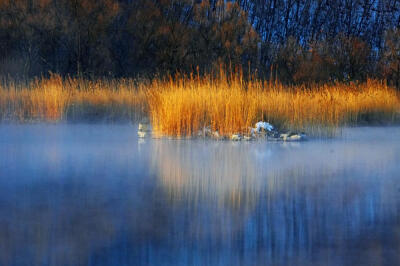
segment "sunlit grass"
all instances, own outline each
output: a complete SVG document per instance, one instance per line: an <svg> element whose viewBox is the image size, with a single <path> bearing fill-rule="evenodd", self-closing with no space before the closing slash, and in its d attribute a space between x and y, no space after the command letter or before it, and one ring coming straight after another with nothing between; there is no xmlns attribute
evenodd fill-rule
<svg viewBox="0 0 400 266"><path fill-rule="evenodd" d="M362 83L298 86L284 86L276 82L263 81L256 78L243 79L241 75L227 76L221 73L218 78L211 75L200 77L179 77L167 79L155 79L151 81L127 79L99 80L93 81L74 78L62 78L56 75L26 83L3 82L0 88L0 120L28 122L33 121L98 120L114 121L119 120L133 120L143 117L149 117L155 134L161 136L192 136L205 127L227 136L233 133L247 133L254 123L261 120L267 121L282 129L301 131L313 134L329 134L342 125L352 125L362 122L394 121L400 109L400 102L398 93L383 82L372 80Z"/></svg>
<svg viewBox="0 0 400 266"><path fill-rule="evenodd" d="M313 134L331 134L341 125L351 125L361 122L393 121L394 117L400 106L399 96L395 90L378 81L370 80L364 83L356 84L340 84L306 87L286 87L279 84L261 81L256 79L246 82L239 77L216 79L206 77L199 79L187 79L163 84L162 89L154 91L149 102L151 120L156 133L162 135L185 136L194 134L204 127L210 126L212 131L217 131L222 135L228 135L234 133L241 133L246 134L255 122L262 120L267 121L283 129L307 132Z"/></svg>
<svg viewBox="0 0 400 266"><path fill-rule="evenodd" d="M129 79L88 81L88 80L69 78L63 79L57 75L53 75L48 79L39 79L27 84L15 83L9 83L1 85L0 90L0 120L4 120L25 122L38 121L55 122L65 120L107 120L111 121L128 119L133 120L147 113L147 88L145 88L145 82L139 84L133 80Z"/></svg>

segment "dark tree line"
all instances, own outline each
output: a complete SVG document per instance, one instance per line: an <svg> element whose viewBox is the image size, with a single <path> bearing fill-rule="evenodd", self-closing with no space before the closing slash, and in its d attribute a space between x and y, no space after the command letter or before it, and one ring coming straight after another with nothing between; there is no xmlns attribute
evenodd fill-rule
<svg viewBox="0 0 400 266"><path fill-rule="evenodd" d="M206 1L194 0L0 0L0 74L27 77L45 74L50 71L70 75L84 75L89 77L108 76L112 77L172 73L176 71L190 72L198 68L202 71L209 71L221 64L232 66L250 66L266 77L276 76L282 81L291 83L314 82L327 82L335 80L362 80L368 77L383 78L396 85L400 86L400 0L240 0L234 1L212 0Z"/></svg>
<svg viewBox="0 0 400 266"><path fill-rule="evenodd" d="M250 23L255 29L262 39L262 57L261 62L263 66L275 66L281 79L291 82L301 82L339 80L361 80L367 77L387 78L391 82L399 86L400 78L399 72L400 54L399 32L400 26L400 0L394 0L260 0L250 1L246 0L239 0L241 8L247 12Z"/></svg>

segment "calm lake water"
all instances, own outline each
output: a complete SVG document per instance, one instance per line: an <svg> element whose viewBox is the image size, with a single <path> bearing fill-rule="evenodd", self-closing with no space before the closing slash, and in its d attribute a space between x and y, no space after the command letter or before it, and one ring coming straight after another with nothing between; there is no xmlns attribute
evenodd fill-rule
<svg viewBox="0 0 400 266"><path fill-rule="evenodd" d="M375 265L400 265L400 127L343 129L342 135L335 139L292 143L245 142L240 143L191 140L138 140L135 126L125 125L0 125L0 265Z"/></svg>

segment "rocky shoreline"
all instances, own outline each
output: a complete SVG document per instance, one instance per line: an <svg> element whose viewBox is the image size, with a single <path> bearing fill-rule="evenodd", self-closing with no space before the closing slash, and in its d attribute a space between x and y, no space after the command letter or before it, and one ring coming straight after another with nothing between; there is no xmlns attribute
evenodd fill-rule
<svg viewBox="0 0 400 266"><path fill-rule="evenodd" d="M272 125L267 122L261 121L256 123L254 128L249 128L249 134L243 134L237 133L233 134L229 137L220 135L218 131L212 131L208 126L199 131L195 137L200 138L204 138L218 140L245 141L261 140L272 141L302 141L307 140L307 135L302 132L279 131ZM138 138L145 138L152 137L152 132L150 124L146 123L139 123L138 128Z"/></svg>

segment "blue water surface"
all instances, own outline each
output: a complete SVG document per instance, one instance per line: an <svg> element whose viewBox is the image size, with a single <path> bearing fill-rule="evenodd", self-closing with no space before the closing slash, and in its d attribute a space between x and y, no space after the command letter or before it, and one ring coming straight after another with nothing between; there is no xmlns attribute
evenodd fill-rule
<svg viewBox="0 0 400 266"><path fill-rule="evenodd" d="M337 138L296 143L247 142L235 143L227 141L147 139L142 141L136 137L137 126L132 125L0 125L0 265L375 265L400 265L400 127L357 128L345 129Z"/></svg>

